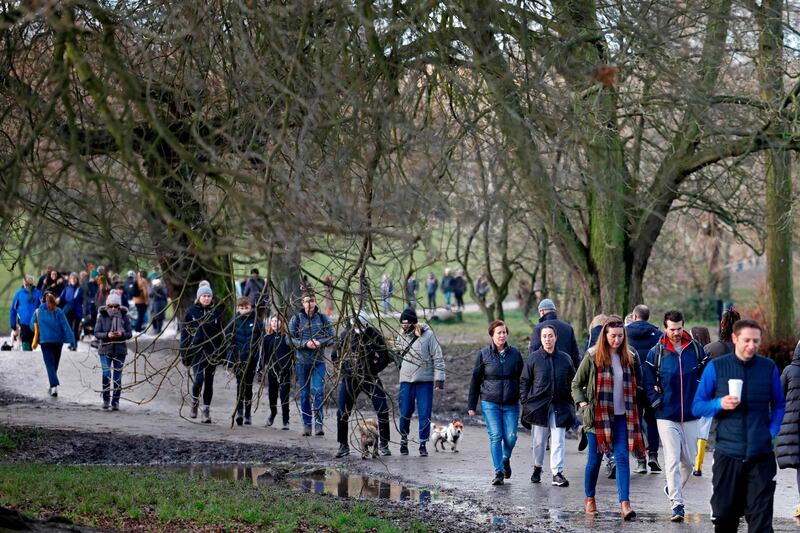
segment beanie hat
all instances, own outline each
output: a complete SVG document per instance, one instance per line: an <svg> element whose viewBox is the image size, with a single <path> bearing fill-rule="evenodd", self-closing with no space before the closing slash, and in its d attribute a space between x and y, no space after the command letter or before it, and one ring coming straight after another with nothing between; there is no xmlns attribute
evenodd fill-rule
<svg viewBox="0 0 800 533"><path fill-rule="evenodd" d="M410 308L405 308L402 312L400 319L400 324L415 324L419 321L416 313L414 309L409 307Z"/></svg>
<svg viewBox="0 0 800 533"><path fill-rule="evenodd" d="M119 294L115 289L108 294L106 301L107 306L114 305L121 306L121 298Z"/></svg>
<svg viewBox="0 0 800 533"><path fill-rule="evenodd" d="M538 306L538 311L553 310L557 309L554 303L551 299L547 298L541 301Z"/></svg>
<svg viewBox="0 0 800 533"><path fill-rule="evenodd" d="M196 296L197 300L198 299L202 296L206 295L211 296L213 296L213 292L210 286L206 285L202 285L198 288Z"/></svg>

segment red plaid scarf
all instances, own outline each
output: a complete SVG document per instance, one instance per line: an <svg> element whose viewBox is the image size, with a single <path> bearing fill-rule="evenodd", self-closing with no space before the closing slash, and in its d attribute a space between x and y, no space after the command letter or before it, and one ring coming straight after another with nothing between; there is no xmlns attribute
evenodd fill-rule
<svg viewBox="0 0 800 533"><path fill-rule="evenodd" d="M606 453L611 452L613 447L612 430L612 423L614 415L613 386L613 368L611 364L603 367L597 367L597 380L595 418L595 432L599 451ZM628 443L628 449L636 455L640 456L646 452L641 431L639 426L638 411L635 399L636 384L632 369L623 367L623 392L626 415Z"/></svg>

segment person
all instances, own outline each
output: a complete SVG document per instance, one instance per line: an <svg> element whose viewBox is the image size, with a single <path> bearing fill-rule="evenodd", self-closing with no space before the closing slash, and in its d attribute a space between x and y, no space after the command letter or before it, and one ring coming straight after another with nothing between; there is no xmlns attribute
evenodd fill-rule
<svg viewBox="0 0 800 533"><path fill-rule="evenodd" d="M270 317L264 341L258 368L258 374L267 379L268 397L270 411L266 423L266 427L271 427L277 415L277 402L280 397L282 418L282 430L289 430L290 415L289 410L289 402L292 368L294 359L292 347L286 331L285 323L282 316L277 314Z"/></svg>
<svg viewBox="0 0 800 533"><path fill-rule="evenodd" d="M529 354L537 350L541 347L541 329L544 325L549 324L553 325L557 332L557 349L566 353L570 356L574 367L578 368L580 361L580 357L579 350L573 327L567 323L558 319L554 302L550 298L545 298L539 303L538 308L540 319L531 336L529 348Z"/></svg>
<svg viewBox="0 0 800 533"><path fill-rule="evenodd" d="M488 295L490 287L488 279L486 273L482 272L476 282L475 287L475 292L477 299L485 305L486 303L486 299Z"/></svg>
<svg viewBox="0 0 800 533"><path fill-rule="evenodd" d="M146 315L149 303L150 293L150 289L146 271L139 271L136 278L136 282L133 287L133 300L137 312L136 321L133 329L137 332L144 332L146 321Z"/></svg>
<svg viewBox="0 0 800 533"><path fill-rule="evenodd" d="M92 268L89 272L85 286L81 285L84 289L83 299L84 307L83 313L84 319L84 336L93 333L97 315L97 299L99 291L98 276L96 269Z"/></svg>
<svg viewBox="0 0 800 533"><path fill-rule="evenodd" d="M252 424L251 414L252 394L253 383L261 351L264 334L263 324L252 305L250 296L244 296L237 300L237 315L226 328L225 334L229 347L227 352L228 362L232 366L236 378L237 388L235 418L235 423L239 426Z"/></svg>
<svg viewBox="0 0 800 533"><path fill-rule="evenodd" d="M723 314L720 320L718 334L718 340L710 343L704 346L704 350L708 356L710 360L729 354L734 353L734 345L732 340L733 326L741 317L739 313L731 305Z"/></svg>
<svg viewBox="0 0 800 533"><path fill-rule="evenodd" d="M638 410L635 398L637 386L634 365L634 355L628 345L623 321L619 316L611 315L604 324L597 344L587 351L572 382L572 399L582 410L582 420L588 443L588 453L584 479L585 499L585 513L597 514L595 492L603 454L613 449L616 465L616 480L622 518L627 521L637 516L630 506L630 486L629 451L638 456L644 453L643 439L638 423Z"/></svg>
<svg viewBox="0 0 800 533"><path fill-rule="evenodd" d="M663 472L658 459L660 440L655 411L650 405L646 393L638 394L637 402L641 418L640 422L646 438L647 450L647 456L637 458L637 466L634 473L647 473L649 467L651 473ZM631 314L633 320L626 327L629 344L637 354L640 362L645 362L649 352L659 341L663 334L659 328L649 322L650 316L650 308L642 303L635 306ZM644 391L642 382L640 389Z"/></svg>
<svg viewBox="0 0 800 533"><path fill-rule="evenodd" d="M452 291L456 301L456 305L457 311L464 311L464 301L463 297L466 290L466 281L463 270L459 270L456 275L453 279L452 284Z"/></svg>
<svg viewBox="0 0 800 533"><path fill-rule="evenodd" d="M440 286L443 293L446 308L449 310L451 309L451 305L453 290L453 277L451 273L451 269L445 268L442 278Z"/></svg>
<svg viewBox="0 0 800 533"><path fill-rule="evenodd" d="M512 474L510 459L517 440L517 433L520 411L520 380L524 364L522 357L518 349L507 342L509 333L507 325L502 320L494 320L490 325L488 331L491 341L489 345L479 350L474 363L468 398L468 415L474 418L479 399L489 438L491 457L495 475L491 485L502 485Z"/></svg>
<svg viewBox="0 0 800 533"><path fill-rule="evenodd" d="M136 290L134 286L136 283L136 273L132 270L127 271L127 277L123 281L123 285L127 301L130 302L133 300Z"/></svg>
<svg viewBox="0 0 800 533"><path fill-rule="evenodd" d="M334 310L334 286L332 278L329 274L323 279L324 294L325 314L330 317Z"/></svg>
<svg viewBox="0 0 800 533"><path fill-rule="evenodd" d="M211 424L210 407L213 396L213 385L216 367L222 357L224 340L222 318L222 310L213 304L213 291L207 283L201 282L198 288L195 301L186 312L181 326L180 345L183 360L189 365L192 381L190 418L197 418L200 399L202 393L201 423Z"/></svg>
<svg viewBox="0 0 800 533"><path fill-rule="evenodd" d="M560 487L568 487L569 483L563 474L566 430L575 426L576 417L571 395L571 384L576 372L569 355L556 349L557 333L554 325L548 324L541 329L541 347L529 355L525 363L520 384L520 392L523 408L523 425L532 425L533 467L531 483L540 483L548 437L550 437L550 468L552 476L552 485Z"/></svg>
<svg viewBox="0 0 800 533"><path fill-rule="evenodd" d="M401 330L396 337L395 345L402 355L399 374L400 389L399 394L400 419L399 423L400 441L400 455L408 455L408 440L411 418L416 408L418 414L419 432L419 457L428 457L426 443L430 436L433 395L434 388L443 391L445 379L445 364L441 346L429 325L419 324L417 315L414 309L406 307L401 314L400 321Z"/></svg>
<svg viewBox="0 0 800 533"><path fill-rule="evenodd" d="M58 397L58 386L60 385L57 374L64 343L71 347L76 347L76 340L62 310L57 307L56 296L51 292L46 292L43 302L34 313L29 325L31 330L35 330L38 325L39 332L38 341L42 351L43 359L48 376L49 386L49 394L54 397Z"/></svg>
<svg viewBox="0 0 800 533"><path fill-rule="evenodd" d="M39 278L36 284L36 288L43 294L46 290L46 285L45 285L50 277L52 271L55 270L55 267L51 265L48 265Z"/></svg>
<svg viewBox="0 0 800 533"><path fill-rule="evenodd" d="M22 286L18 289L13 298L10 310L10 327L12 331L12 335L19 337L21 345L23 351L32 351L31 344L34 338L34 332L30 325L35 311L40 305L42 298L42 292L33 285L34 278L30 275L24 276Z"/></svg>
<svg viewBox="0 0 800 533"><path fill-rule="evenodd" d="M387 274L384 273L383 276L380 287L380 292L383 304L383 309L384 313L388 313L392 310L391 303L391 299L393 292L393 283Z"/></svg>
<svg viewBox="0 0 800 533"><path fill-rule="evenodd" d="M338 397L337 426L337 440L340 446L335 457L339 458L349 455L349 417L360 393L364 392L370 397L378 418L379 453L384 456L391 456L389 448L390 432L388 399L382 382L379 375L391 361L384 337L380 331L369 323L366 312L360 311L356 317L350 319L350 323L340 334L334 354L334 362L340 365L342 377Z"/></svg>
<svg viewBox="0 0 800 533"><path fill-rule="evenodd" d="M800 343L798 343L794 351L791 363L785 367L781 375L781 382L785 398L785 413L777 437L775 449L778 468L783 469L789 468L795 469L798 489L800 492L800 361ZM800 503L793 513L793 518L800 518Z"/></svg>
<svg viewBox="0 0 800 533"><path fill-rule="evenodd" d="M436 295L438 288L439 284L433 272L429 272L428 276L426 280L426 288L428 300L428 308L432 310L436 308Z"/></svg>
<svg viewBox="0 0 800 533"><path fill-rule="evenodd" d="M703 347L711 343L710 337L710 333L708 328L703 326L696 326L691 328L690 333L691 337L696 341Z"/></svg>
<svg viewBox="0 0 800 533"><path fill-rule="evenodd" d="M161 278L154 278L151 284L150 293L150 302L151 310L150 314L153 333L157 335L162 331L169 299L167 290Z"/></svg>
<svg viewBox="0 0 800 533"><path fill-rule="evenodd" d="M757 354L762 338L762 328L756 321L742 318L733 325L732 336L734 353L712 359L706 367L692 405L694 416L713 416L717 422L712 479L711 508L715 532L737 532L740 517L744 514L750 532L772 532L773 503L777 471L773 440L778 434L785 409L783 390L777 367L772 360Z"/></svg>
<svg viewBox="0 0 800 533"><path fill-rule="evenodd" d="M586 344L584 348L584 353L590 348L596 344L604 324L608 317L607 315L603 314L599 314L594 316L590 323L589 328L589 333L588 338Z"/></svg>
<svg viewBox="0 0 800 533"><path fill-rule="evenodd" d="M102 406L106 411L110 407L112 411L118 411L121 393L122 371L127 354L127 348L126 341L132 337L132 330L131 323L127 308L122 306L120 294L115 290L108 295L104 306L100 307L94 333L95 337L99 342L98 353L102 367L101 390Z"/></svg>
<svg viewBox="0 0 800 533"><path fill-rule="evenodd" d="M312 431L312 420L315 425L315 436L324 436L323 422L324 416L324 383L326 372L324 349L335 341L334 329L328 317L320 312L313 292L305 292L302 297L302 309L292 317L289 323L289 338L296 351L296 372L299 389L301 413L304 425L303 436L310 436ZM313 395L313 412L311 401Z"/></svg>
<svg viewBox="0 0 800 533"><path fill-rule="evenodd" d="M242 293L242 297L248 298L252 308L256 310L261 319L265 318L265 312L268 312L270 304L268 295L266 289L266 283L264 279L260 277L260 273L257 267L250 270L250 277L245 284Z"/></svg>
<svg viewBox="0 0 800 533"><path fill-rule="evenodd" d="M683 522L685 515L685 503L683 495L683 488L690 477L697 451L697 440L699 432L698 417L692 414L691 405L707 358L702 346L684 330L684 317L679 310L671 310L664 314L664 335L648 353L644 367L644 388L650 404L655 411L658 430L664 452L664 468L672 513L671 522Z"/></svg>
<svg viewBox="0 0 800 533"><path fill-rule="evenodd" d="M414 274L410 274L406 281L406 296L407 306L412 308L416 308L417 300L416 294L418 289L418 282L415 277Z"/></svg>
<svg viewBox="0 0 800 533"><path fill-rule="evenodd" d="M57 269L51 267L47 267L51 269L47 272L47 277L43 280L42 287L42 293L51 292L57 297L63 292L64 285L64 281L62 276Z"/></svg>

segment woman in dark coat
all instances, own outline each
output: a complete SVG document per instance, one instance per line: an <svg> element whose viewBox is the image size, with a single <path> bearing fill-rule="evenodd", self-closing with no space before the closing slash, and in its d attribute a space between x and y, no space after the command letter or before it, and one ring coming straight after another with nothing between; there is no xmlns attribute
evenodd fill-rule
<svg viewBox="0 0 800 533"><path fill-rule="evenodd" d="M127 348L126 341L132 338L132 328L126 307L121 306L121 296L118 291L114 290L107 297L105 306L99 308L95 331L95 337L100 342L98 352L102 369L102 408L118 411L121 393L122 371L127 354Z"/></svg>
<svg viewBox="0 0 800 533"><path fill-rule="evenodd" d="M776 452L778 467L796 469L798 487L800 491L800 342L795 349L792 361L784 370L781 377L786 403L786 409L777 438ZM798 505L793 515L796 518L800 517L800 505Z"/></svg>

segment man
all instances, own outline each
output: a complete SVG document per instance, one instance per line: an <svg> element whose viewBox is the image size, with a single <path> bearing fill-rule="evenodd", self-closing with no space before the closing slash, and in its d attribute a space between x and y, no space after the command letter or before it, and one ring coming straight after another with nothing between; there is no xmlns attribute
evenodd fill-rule
<svg viewBox="0 0 800 533"><path fill-rule="evenodd" d="M488 278L486 273L482 272L476 282L475 287L475 292L478 299L480 301L485 305L486 301L490 288Z"/></svg>
<svg viewBox="0 0 800 533"><path fill-rule="evenodd" d="M441 347L429 326L419 324L416 312L411 308L407 308L402 312L400 320L401 330L396 339L395 345L402 357L399 375L400 388L399 399L400 416L399 429L401 436L400 455L408 455L408 438L411 418L416 408L419 420L419 457L428 457L426 443L430 436L434 386L438 390L444 390L445 372L445 364Z"/></svg>
<svg viewBox="0 0 800 533"><path fill-rule="evenodd" d="M249 298L252 308L256 310L259 318L263 320L269 316L269 300L266 290L266 284L264 279L260 277L259 269L253 268L250 272L250 277L245 284L243 291L243 297Z"/></svg>
<svg viewBox="0 0 800 533"><path fill-rule="evenodd" d="M656 422L663 446L667 486L665 488L671 501L673 522L682 522L685 514L682 488L691 475L697 450L697 437L699 432L698 417L691 412L691 406L707 357L701 345L684 330L684 320L681 311L673 310L667 312L664 317L665 333L659 341L648 353L643 371L644 379L644 388L650 404L656 410Z"/></svg>
<svg viewBox="0 0 800 533"><path fill-rule="evenodd" d="M649 351L658 343L663 333L655 326L649 323L650 310L645 304L636 305L631 314L633 321L626 326L629 344L637 353L641 362L646 362ZM637 400L640 416L640 426L645 427L647 441L648 457L639 458L635 473L647 473L648 464L652 473L662 472L662 470L658 461L658 453L660 442L655 414L655 410L650 405L645 394L637 394ZM642 383L638 386L643 390L645 385Z"/></svg>
<svg viewBox="0 0 800 533"><path fill-rule="evenodd" d="M383 274L383 276L380 287L380 291L383 304L383 312L388 314L391 310L391 298L393 294L393 283L387 274Z"/></svg>
<svg viewBox="0 0 800 533"><path fill-rule="evenodd" d="M334 353L333 361L341 365L342 376L338 400L337 425L337 439L340 447L335 457L339 458L349 455L349 416L361 391L369 395L378 417L379 445L380 454L384 456L391 455L388 445L390 436L389 413L388 402L384 387L378 375L389 364L390 359L384 338L380 331L368 323L367 312L361 311L355 319L351 318L349 326L341 333L337 347Z"/></svg>
<svg viewBox="0 0 800 533"><path fill-rule="evenodd" d="M416 308L417 298L416 294L418 289L418 282L412 273L407 279L406 284L406 298L408 306L412 308Z"/></svg>
<svg viewBox="0 0 800 533"><path fill-rule="evenodd" d="M574 368L579 368L580 358L579 350L573 327L569 324L558 319L554 302L551 299L547 298L541 301L538 306L538 310L540 318L539 323L532 333L529 348L530 355L541 347L541 329L547 324L555 327L557 334L557 342L556 346L557 350L567 353L571 358Z"/></svg>
<svg viewBox="0 0 800 533"><path fill-rule="evenodd" d="M441 282L440 286L443 293L446 308L450 311L453 292L453 281L454 279L449 268L445 268L443 276Z"/></svg>
<svg viewBox="0 0 800 533"><path fill-rule="evenodd" d="M762 339L762 327L754 320L744 319L734 323L732 338L735 353L713 359L706 367L692 406L694 416L713 416L717 421L717 439L714 453L711 502L713 522L717 533L736 532L740 517L744 514L750 532L772 532L773 503L777 470L773 445L784 414L785 404L778 369L773 361L756 354Z"/></svg>
<svg viewBox="0 0 800 533"><path fill-rule="evenodd" d="M451 283L452 291L456 301L456 307L457 311L464 312L464 300L463 298L466 291L466 282L465 275L463 270L459 270Z"/></svg>
<svg viewBox="0 0 800 533"><path fill-rule="evenodd" d="M301 413L304 425L303 436L311 436L312 420L316 426L315 436L324 436L323 424L324 382L326 372L324 349L335 341L335 335L333 327L327 316L319 312L314 292L305 292L302 297L302 310L292 317L289 323L289 338L296 351L296 372L299 389ZM314 407L312 412L311 397L314 396Z"/></svg>
<svg viewBox="0 0 800 533"><path fill-rule="evenodd" d="M27 274L23 280L23 284L15 294L12 301L10 312L10 328L14 337L19 335L21 346L23 351L31 351L34 332L30 326L34 313L39 306L42 300L42 292L37 288L33 286L33 276ZM19 332L16 331L19 325Z"/></svg>

